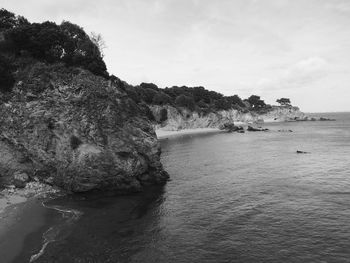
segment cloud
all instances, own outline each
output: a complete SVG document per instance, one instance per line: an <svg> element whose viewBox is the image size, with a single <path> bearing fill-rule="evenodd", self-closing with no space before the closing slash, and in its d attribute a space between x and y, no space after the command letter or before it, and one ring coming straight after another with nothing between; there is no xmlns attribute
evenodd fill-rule
<svg viewBox="0 0 350 263"><path fill-rule="evenodd" d="M294 64L286 68L280 75L273 78L266 78L260 79L257 83L258 90L267 91L280 90L289 89L302 88L315 82L323 78L329 74L331 66L324 58L318 57L310 57L305 59L301 60Z"/></svg>

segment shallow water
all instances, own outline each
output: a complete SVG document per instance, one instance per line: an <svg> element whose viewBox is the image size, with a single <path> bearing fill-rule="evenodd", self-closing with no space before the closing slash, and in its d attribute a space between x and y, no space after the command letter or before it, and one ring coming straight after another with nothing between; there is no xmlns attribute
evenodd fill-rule
<svg viewBox="0 0 350 263"><path fill-rule="evenodd" d="M240 134L228 134L224 133L187 136L162 142L162 162L172 178L164 188L152 188L142 193L129 196L84 196L66 197L51 201L46 205L81 211L82 215L76 222L67 224L55 223L60 231L56 241L48 244L44 254L34 262L209 262L350 262L350 113L329 115L338 120L334 122L302 122L264 125L272 131ZM29 242L41 243L44 230L32 232L16 262L24 262L25 255L35 254L37 249L29 246ZM61 213L46 213L46 231L52 224L52 217L63 218ZM280 129L292 129L293 133L276 131ZM297 150L311 152L308 154L296 154Z"/></svg>

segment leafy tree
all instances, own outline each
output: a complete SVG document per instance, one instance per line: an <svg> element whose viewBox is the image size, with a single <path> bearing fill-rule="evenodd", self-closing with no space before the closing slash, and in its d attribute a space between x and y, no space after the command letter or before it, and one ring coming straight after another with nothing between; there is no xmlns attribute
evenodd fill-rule
<svg viewBox="0 0 350 263"><path fill-rule="evenodd" d="M225 97L221 98L215 101L215 108L218 110L228 110L232 108L232 104L225 98L223 98Z"/></svg>
<svg viewBox="0 0 350 263"><path fill-rule="evenodd" d="M236 105L241 107L245 107L245 105L242 100L238 95L234 95L232 96L228 96L227 99L232 105Z"/></svg>
<svg viewBox="0 0 350 263"><path fill-rule="evenodd" d="M155 90L151 88L141 88L139 91L140 96L142 100L149 104L152 104L153 102L154 97L156 96L158 92Z"/></svg>
<svg viewBox="0 0 350 263"><path fill-rule="evenodd" d="M202 100L200 100L197 104L198 107L202 109L203 108L208 108L209 105Z"/></svg>
<svg viewBox="0 0 350 263"><path fill-rule="evenodd" d="M281 99L277 99L276 102L283 106L290 106L291 104L291 102L289 98L279 98Z"/></svg>
<svg viewBox="0 0 350 263"><path fill-rule="evenodd" d="M13 13L3 8L1 8L0 11L0 31L3 31L8 29L12 29L19 26L27 25L30 23L25 18L21 16L17 16Z"/></svg>
<svg viewBox="0 0 350 263"><path fill-rule="evenodd" d="M76 66L84 68L97 75L108 77L106 67L99 49L82 28L69 22L65 21L60 25L48 21L43 23L27 23L12 14L8 14L3 10L1 10L3 15L1 20L2 26L8 29L4 32L5 44L1 43L7 50L17 55L22 55L24 51L31 56L42 61L51 63L60 62L64 62L69 66Z"/></svg>
<svg viewBox="0 0 350 263"><path fill-rule="evenodd" d="M180 95L176 98L175 103L176 105L181 107L185 107L191 110L194 110L195 106L195 104L193 98L182 94L183 95Z"/></svg>
<svg viewBox="0 0 350 263"><path fill-rule="evenodd" d="M156 91L160 90L159 89L157 85L153 83L144 83L144 82L140 84L140 87L144 89L152 89Z"/></svg>
<svg viewBox="0 0 350 263"><path fill-rule="evenodd" d="M262 108L266 105L264 101L260 99L260 96L255 95L251 95L248 99L247 101L250 103L251 107L255 109L256 108Z"/></svg>
<svg viewBox="0 0 350 263"><path fill-rule="evenodd" d="M153 98L152 103L157 105L161 105L170 104L171 102L171 97L164 93L164 92L160 92L156 94Z"/></svg>
<svg viewBox="0 0 350 263"><path fill-rule="evenodd" d="M108 76L107 70L100 51L98 46L94 43L81 27L67 21L61 23L60 27L67 38L67 40L64 44L64 47L67 54L63 58L66 63L70 65L81 66L91 71L92 73L106 77Z"/></svg>

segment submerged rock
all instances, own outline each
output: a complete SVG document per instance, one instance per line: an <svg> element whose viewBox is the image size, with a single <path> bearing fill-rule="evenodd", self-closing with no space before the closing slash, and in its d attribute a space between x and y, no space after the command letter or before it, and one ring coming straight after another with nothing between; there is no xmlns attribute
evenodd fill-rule
<svg viewBox="0 0 350 263"><path fill-rule="evenodd" d="M105 190L136 191L142 189L142 184L162 184L168 179L168 175L163 169L160 159L160 146L153 128L137 104L126 95L122 89L101 77L96 76L87 71L79 69L68 69L60 65L47 66L40 64L40 72L35 72L29 77L17 82L12 98L5 104L0 104L0 143L6 147L0 147L0 174L12 175L16 172L25 173L30 177L37 177L42 181L46 181L74 192L83 192L93 190ZM32 87L38 85L44 86L45 90L38 92L31 91ZM29 101L27 93L31 94Z"/></svg>

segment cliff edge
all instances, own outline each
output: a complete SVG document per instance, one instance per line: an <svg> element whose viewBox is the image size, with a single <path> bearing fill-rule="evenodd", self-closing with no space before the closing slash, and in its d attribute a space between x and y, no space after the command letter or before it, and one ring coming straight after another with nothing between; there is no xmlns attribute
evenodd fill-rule
<svg viewBox="0 0 350 263"><path fill-rule="evenodd" d="M195 111L192 111L186 108L178 108L168 105L165 106L151 105L150 108L158 124L154 126L157 129L167 130L172 131L185 129L208 128L218 128L226 123L253 123L274 122L278 122L300 120L307 118L305 114L300 111L298 107L286 106L273 106L269 109L263 112L245 111L234 109L215 111L206 114ZM166 115L167 118L162 117Z"/></svg>
<svg viewBox="0 0 350 263"><path fill-rule="evenodd" d="M6 102L0 103L0 177L7 178L11 181L14 176L31 179L38 179L74 192L83 192L93 190L137 191L147 184L163 184L169 176L163 169L160 159L161 150L152 125L138 105L121 89L114 83L80 68L70 68L60 64L47 64L38 62L27 66L22 72L17 73L16 83Z"/></svg>

